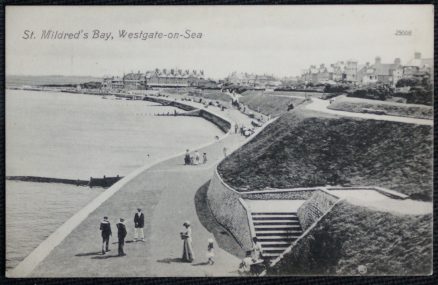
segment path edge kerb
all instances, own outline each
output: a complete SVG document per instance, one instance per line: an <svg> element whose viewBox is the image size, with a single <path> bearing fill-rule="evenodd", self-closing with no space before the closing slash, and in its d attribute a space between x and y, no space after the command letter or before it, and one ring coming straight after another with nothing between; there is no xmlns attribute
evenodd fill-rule
<svg viewBox="0 0 438 285"><path fill-rule="evenodd" d="M93 212L106 201L132 180L145 171L159 164L169 160L174 159L185 154L185 152L175 154L139 168L123 178L106 190L77 212L59 227L50 235L22 261L14 268L12 270L5 272L6 278L21 278L29 276L38 265L78 226ZM217 140L196 147L197 149L201 149L217 143L223 140L229 136L232 130L231 126L228 131ZM232 127L235 122L230 119L226 118L214 113L204 110L212 115L227 121ZM212 121L211 123L215 125Z"/></svg>

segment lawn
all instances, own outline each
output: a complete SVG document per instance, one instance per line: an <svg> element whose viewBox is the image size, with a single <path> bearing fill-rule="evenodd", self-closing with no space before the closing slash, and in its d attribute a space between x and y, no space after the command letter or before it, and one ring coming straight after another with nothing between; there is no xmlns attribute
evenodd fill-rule
<svg viewBox="0 0 438 285"><path fill-rule="evenodd" d="M246 96L242 96L239 100L239 102L247 106L252 110L257 111L265 115L277 116L287 112L289 104L293 104L295 107L300 104L304 102L304 96L302 99L293 97L289 98L285 96L277 96L262 94L258 94L254 93L254 94Z"/></svg>
<svg viewBox="0 0 438 285"><path fill-rule="evenodd" d="M299 240L289 253L273 267L268 270L268 275L359 275L359 266L367 268L365 275L422 275L431 274L432 268L432 214L415 216L411 215L395 215L390 213L375 211L366 208L355 206L343 201L336 205L306 236Z"/></svg>
<svg viewBox="0 0 438 285"><path fill-rule="evenodd" d="M433 147L432 138L433 130L431 126L408 124L396 122L346 118L297 109L284 115L268 126L254 139L220 163L218 167L219 172L227 183L241 191L269 188L282 188L309 187L331 185L356 186L379 186L398 191L417 199L432 200L432 167Z"/></svg>
<svg viewBox="0 0 438 285"><path fill-rule="evenodd" d="M219 90L203 90L201 91L191 92L190 95L207 99L212 100L222 101L227 102L231 102L232 100L231 96L227 95L227 94L222 92Z"/></svg>

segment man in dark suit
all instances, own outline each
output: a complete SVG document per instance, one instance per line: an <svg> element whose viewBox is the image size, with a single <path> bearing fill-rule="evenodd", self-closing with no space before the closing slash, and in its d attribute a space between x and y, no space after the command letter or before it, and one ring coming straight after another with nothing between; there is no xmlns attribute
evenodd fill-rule
<svg viewBox="0 0 438 285"><path fill-rule="evenodd" d="M102 239L102 254L104 254L109 251L109 241L110 237L112 234L110 222L108 221L108 217L105 216L101 222L100 227Z"/></svg>
<svg viewBox="0 0 438 285"><path fill-rule="evenodd" d="M144 242L144 230L143 232L144 224L144 214L142 213L140 207L139 209L138 207L137 212L134 216L134 226L135 224L134 233L134 240L136 241L140 240Z"/></svg>
<svg viewBox="0 0 438 285"><path fill-rule="evenodd" d="M120 222L116 224L116 225L118 229L118 254L119 256L123 256L127 255L125 254L123 249L125 241L125 236L126 238L127 232L126 227L124 223L124 219L122 218L120 218Z"/></svg>

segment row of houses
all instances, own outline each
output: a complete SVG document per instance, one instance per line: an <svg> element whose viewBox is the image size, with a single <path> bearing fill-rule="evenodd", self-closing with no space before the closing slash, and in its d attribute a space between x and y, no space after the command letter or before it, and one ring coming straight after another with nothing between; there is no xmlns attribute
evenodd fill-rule
<svg viewBox="0 0 438 285"><path fill-rule="evenodd" d="M395 86L398 81L403 78L414 76L419 73L426 73L433 74L433 58L422 58L421 53L416 52L413 58L404 65L398 57L391 63L382 63L381 57L376 57L373 64L367 63L364 65L359 65L357 61L352 60L342 61L326 66L322 64L318 67L313 65L303 71L301 75L301 80L307 83L319 84L318 83L348 82L361 85L366 84L382 83Z"/></svg>
<svg viewBox="0 0 438 285"><path fill-rule="evenodd" d="M243 86L259 88L266 88L279 86L283 83L272 75L265 74L261 75L250 73L237 72L233 72L224 79L225 83Z"/></svg>
<svg viewBox="0 0 438 285"><path fill-rule="evenodd" d="M198 70L166 69L160 69L156 68L155 70L147 71L143 73L139 71L136 73L132 72L121 76L104 76L101 88L111 90L139 90L156 87L181 87L196 86L202 83L208 83L209 81L205 79L204 70Z"/></svg>

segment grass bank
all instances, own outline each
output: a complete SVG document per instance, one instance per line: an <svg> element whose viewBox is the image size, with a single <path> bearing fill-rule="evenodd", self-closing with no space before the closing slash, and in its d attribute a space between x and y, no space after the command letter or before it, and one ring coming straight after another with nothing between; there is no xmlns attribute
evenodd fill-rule
<svg viewBox="0 0 438 285"><path fill-rule="evenodd" d="M366 275L423 275L430 274L432 269L432 214L415 216L409 215L398 216L390 213L374 211L369 209L352 205L344 201L335 206L311 231L296 244L288 254L273 267L269 269L268 274L273 275L359 275L358 266L366 266Z"/></svg>
<svg viewBox="0 0 438 285"><path fill-rule="evenodd" d="M386 114L396 116L410 117L424 119L433 119L433 109L431 106L411 104L398 103L381 101L375 100L352 98L341 96L336 99L328 108L330 109L337 110L353 112L363 112L367 110L382 111Z"/></svg>
<svg viewBox="0 0 438 285"><path fill-rule="evenodd" d="M190 92L189 95L196 97L212 100L222 101L227 102L231 102L232 100L231 96L227 95L227 94L222 92L219 90L201 90L203 91L195 92Z"/></svg>
<svg viewBox="0 0 438 285"><path fill-rule="evenodd" d="M336 116L305 110L297 109L284 115L268 126L254 139L220 163L218 169L225 182L242 191L270 188L277 188L309 187L331 185L355 186L353 185L386 187L423 200L431 200L432 192L432 126L427 126L384 121L356 119Z"/></svg>

